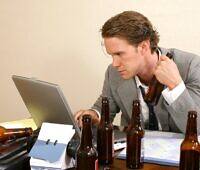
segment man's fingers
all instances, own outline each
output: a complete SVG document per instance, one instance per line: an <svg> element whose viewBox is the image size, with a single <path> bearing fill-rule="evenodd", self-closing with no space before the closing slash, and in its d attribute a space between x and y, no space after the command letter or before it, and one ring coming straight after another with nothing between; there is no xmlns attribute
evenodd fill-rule
<svg viewBox="0 0 200 170"><path fill-rule="evenodd" d="M81 127L82 127L82 116L77 122L78 126Z"/></svg>
<svg viewBox="0 0 200 170"><path fill-rule="evenodd" d="M170 57L164 56L166 55L161 55L159 59L161 61L171 60L168 58Z"/></svg>
<svg viewBox="0 0 200 170"><path fill-rule="evenodd" d="M75 115L74 118L76 121L79 120L81 115L83 114L84 110L82 110L78 111Z"/></svg>
<svg viewBox="0 0 200 170"><path fill-rule="evenodd" d="M92 120L92 123L95 124L99 124L100 120L98 117L96 112L92 110L82 110L78 111L75 115L74 118L77 124L81 127L82 127L82 119L83 115L87 114L91 116Z"/></svg>
<svg viewBox="0 0 200 170"><path fill-rule="evenodd" d="M79 127L82 127L82 118L85 113L86 115L86 110L81 110L76 113L74 119L75 117L75 120Z"/></svg>

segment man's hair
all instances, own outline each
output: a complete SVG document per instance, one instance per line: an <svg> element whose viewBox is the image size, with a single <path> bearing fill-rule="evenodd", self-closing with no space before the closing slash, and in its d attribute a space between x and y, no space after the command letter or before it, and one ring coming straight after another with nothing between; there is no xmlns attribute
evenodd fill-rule
<svg viewBox="0 0 200 170"><path fill-rule="evenodd" d="M102 36L104 38L116 37L124 39L128 41L128 43L137 47L141 42L145 40L149 40L150 42L150 46L152 54L157 48L157 47L159 40L159 36L157 31L153 29L153 27L151 23L148 19L148 18L141 14L137 12L133 11L125 11L111 18L107 21L106 21L101 30Z"/></svg>

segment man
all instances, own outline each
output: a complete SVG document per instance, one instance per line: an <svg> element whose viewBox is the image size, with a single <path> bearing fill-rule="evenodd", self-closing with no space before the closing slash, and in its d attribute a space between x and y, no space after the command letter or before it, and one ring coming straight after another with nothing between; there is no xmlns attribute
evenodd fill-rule
<svg viewBox="0 0 200 170"><path fill-rule="evenodd" d="M91 109L78 111L75 115L75 119L81 127L81 117L85 114L90 114L94 123L98 124L100 120L101 102L101 97L105 96L109 97L111 117L114 118L116 114L121 110L122 113L121 120L122 125L127 125L131 117L133 100L139 99L141 104L143 126L148 129L150 113L148 105L144 101L141 90L141 86L147 92L149 83L154 75L159 82L166 86L164 89L158 103L154 108L153 112L156 118L157 124L157 130L177 132L184 132L186 128L187 116L189 110L196 110L198 113L198 119L200 119L199 105L200 99L200 57L193 54L174 49L166 49L158 47L159 37L157 31L153 29L151 22L144 16L138 12L130 11L125 11L109 19L102 27L102 35L107 53L113 58L112 65L109 65L105 75L105 79L102 93ZM167 52L170 52L173 56L172 60L166 56ZM200 124L198 121L198 128L200 128Z"/></svg>

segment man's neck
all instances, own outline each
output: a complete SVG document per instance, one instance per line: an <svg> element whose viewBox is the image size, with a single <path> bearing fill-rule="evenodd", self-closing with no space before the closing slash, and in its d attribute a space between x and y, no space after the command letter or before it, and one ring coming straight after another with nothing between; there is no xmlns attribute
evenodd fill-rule
<svg viewBox="0 0 200 170"><path fill-rule="evenodd" d="M149 84L151 80L154 75L154 70L157 64L158 60L158 55L155 51L154 53L149 55L145 57L145 62L144 67L143 67L141 72L137 75L142 83L146 85L150 85Z"/></svg>

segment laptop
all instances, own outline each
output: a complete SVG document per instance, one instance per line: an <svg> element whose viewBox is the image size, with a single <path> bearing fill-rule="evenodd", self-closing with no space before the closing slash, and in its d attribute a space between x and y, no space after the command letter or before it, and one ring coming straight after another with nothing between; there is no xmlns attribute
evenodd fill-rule
<svg viewBox="0 0 200 170"><path fill-rule="evenodd" d="M74 119L73 113L72 112L69 106L59 85L31 78L22 77L22 76L13 75L12 78L25 104L28 110L31 115L37 126L37 127L41 127L42 123L45 122L56 123L73 125L79 137L81 136L81 132L79 128ZM66 133L68 132L63 132Z"/></svg>

